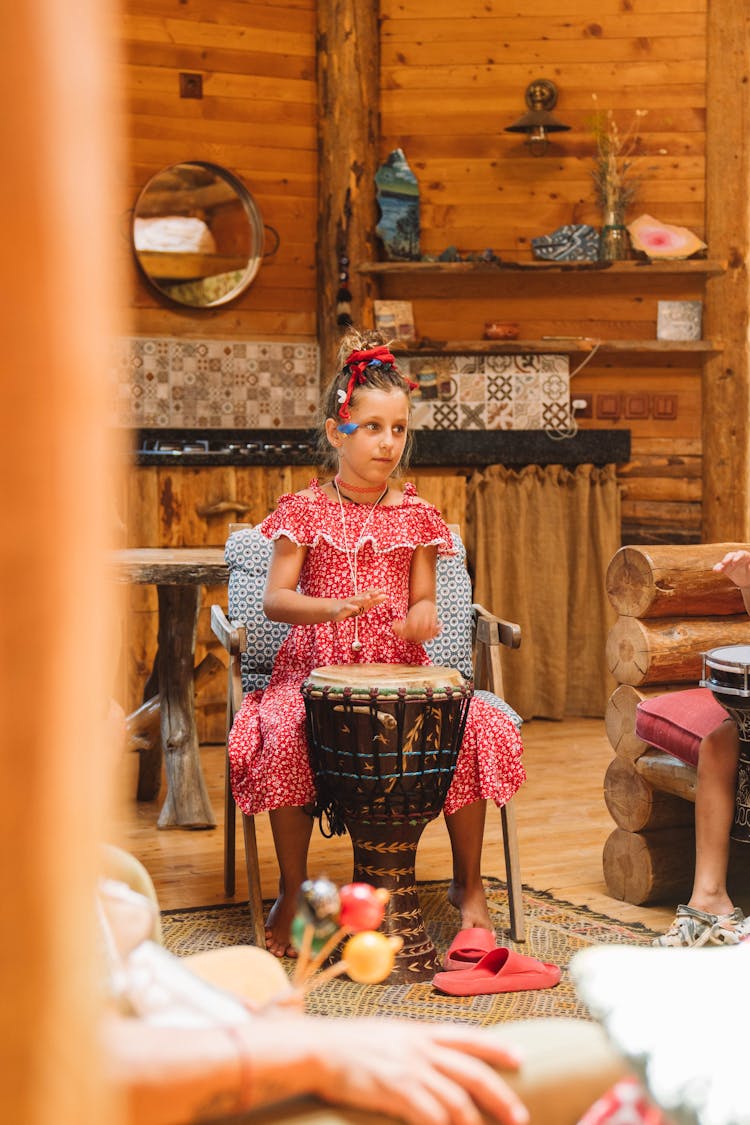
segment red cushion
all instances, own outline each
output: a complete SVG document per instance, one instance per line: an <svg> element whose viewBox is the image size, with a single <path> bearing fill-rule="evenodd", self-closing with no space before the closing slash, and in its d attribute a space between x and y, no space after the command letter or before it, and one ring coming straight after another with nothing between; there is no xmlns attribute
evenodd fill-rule
<svg viewBox="0 0 750 1125"><path fill-rule="evenodd" d="M696 688L661 695L641 701L637 706L635 727L637 735L650 745L662 750L691 765L697 765L699 746L702 738L721 724L728 716L724 708L716 701L708 688Z"/></svg>

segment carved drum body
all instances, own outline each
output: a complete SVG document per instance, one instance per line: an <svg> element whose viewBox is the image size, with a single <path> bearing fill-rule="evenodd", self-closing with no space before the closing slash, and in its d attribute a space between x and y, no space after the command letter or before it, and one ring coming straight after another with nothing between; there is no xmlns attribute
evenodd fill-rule
<svg viewBox="0 0 750 1125"><path fill-rule="evenodd" d="M700 686L708 687L716 699L727 711L738 727L739 741L739 757L734 821L730 835L733 840L750 844L750 645L732 645L711 649L703 654L703 673Z"/></svg>
<svg viewBox="0 0 750 1125"><path fill-rule="evenodd" d="M389 981L429 980L439 967L436 951L423 924L415 882L416 847L425 825L439 814L454 772L473 689L456 670L442 667L371 664L331 666L314 670L303 685L311 761L318 793L317 813L328 822L330 833L350 832L354 854L354 879L387 888L391 895L383 926L386 933L400 936L404 943Z"/></svg>

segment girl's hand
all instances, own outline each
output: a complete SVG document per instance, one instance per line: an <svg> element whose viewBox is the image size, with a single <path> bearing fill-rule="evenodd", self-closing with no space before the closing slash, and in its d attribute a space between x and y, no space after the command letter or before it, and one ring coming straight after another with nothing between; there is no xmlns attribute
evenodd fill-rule
<svg viewBox="0 0 750 1125"><path fill-rule="evenodd" d="M750 588L750 552L743 550L735 550L727 553L721 561L714 565L713 570L724 574L740 588Z"/></svg>
<svg viewBox="0 0 750 1125"><path fill-rule="evenodd" d="M370 589L355 596L345 599L331 599L331 615L329 620L336 622L345 620L351 617L358 616L381 604L387 600L387 595L383 590Z"/></svg>
<svg viewBox="0 0 750 1125"><path fill-rule="evenodd" d="M392 631L401 639L411 643L422 644L438 636L441 631L441 625L438 619L436 606L433 601L426 599L413 604L410 608L405 619L393 621Z"/></svg>

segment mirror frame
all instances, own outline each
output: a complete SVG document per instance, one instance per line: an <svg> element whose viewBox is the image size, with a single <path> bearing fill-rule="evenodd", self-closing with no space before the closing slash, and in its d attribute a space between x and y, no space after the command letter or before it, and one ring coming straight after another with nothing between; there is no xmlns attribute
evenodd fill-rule
<svg viewBox="0 0 750 1125"><path fill-rule="evenodd" d="M150 177L140 190L132 211L130 234L131 246L139 272L151 290L161 298L178 308L198 311L214 309L225 305L234 300L247 290L257 275L263 258L265 231L260 211L250 191L238 176L220 165L202 160L185 160L165 167ZM141 253L149 253L136 249L135 230L136 220L139 216L139 206L158 178L168 172L187 165L210 170L234 190L242 204L249 225L251 238L251 253L241 279L224 295L206 304L195 304L179 299L160 286L141 260Z"/></svg>

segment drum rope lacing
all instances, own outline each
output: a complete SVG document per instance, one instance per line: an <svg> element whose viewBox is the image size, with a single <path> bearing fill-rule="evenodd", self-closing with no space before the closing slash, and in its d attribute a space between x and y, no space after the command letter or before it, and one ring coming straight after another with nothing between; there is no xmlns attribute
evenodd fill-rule
<svg viewBox="0 0 750 1125"><path fill-rule="evenodd" d="M370 511L363 524L352 553L349 546L346 521L343 502L337 478L334 478L333 482L339 503L345 552L352 580L354 597L358 597L358 572L357 559L359 550L363 542L364 534L375 509L385 497L389 489L389 484L387 483L382 493L372 505ZM355 652L359 652L363 647L358 635L358 614L361 610L354 617L354 638L351 644L351 649Z"/></svg>

